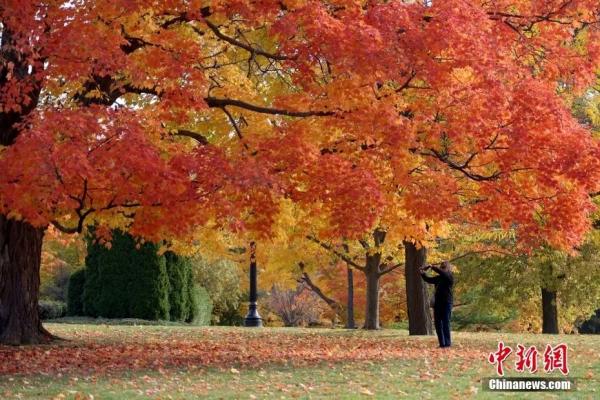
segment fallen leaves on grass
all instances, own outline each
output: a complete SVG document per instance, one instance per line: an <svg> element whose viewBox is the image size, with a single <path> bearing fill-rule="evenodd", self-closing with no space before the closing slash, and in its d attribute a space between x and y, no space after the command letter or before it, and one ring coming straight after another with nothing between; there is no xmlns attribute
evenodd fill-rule
<svg viewBox="0 0 600 400"><path fill-rule="evenodd" d="M310 332L290 334L283 331L257 331L209 329L189 330L183 334L177 330L156 332L132 329L128 331L106 329L96 335L87 331L85 336L74 334L69 341L56 344L16 348L0 346L0 375L15 374L27 375L40 373L57 376L74 372L94 374L98 373L109 374L125 370L131 371L148 369L161 371L166 368L189 368L208 367L227 368L233 374L239 373L238 368L276 363L300 366L324 362L361 361L379 361L389 359L426 359L434 362L447 359L476 360L480 362L485 355L485 349L478 350L461 348L440 350L434 346L434 340L416 340L404 337L389 338L381 337L330 335L315 334Z"/></svg>

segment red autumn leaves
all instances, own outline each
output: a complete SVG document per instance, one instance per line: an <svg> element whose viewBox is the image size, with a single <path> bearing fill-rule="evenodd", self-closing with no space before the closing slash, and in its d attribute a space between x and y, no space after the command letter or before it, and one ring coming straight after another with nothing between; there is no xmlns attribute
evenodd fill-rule
<svg viewBox="0 0 600 400"><path fill-rule="evenodd" d="M470 222L516 228L523 243L531 246L543 241L566 249L579 243L589 225L587 218L592 206L588 193L596 190L599 180L598 143L571 117L568 102L558 91L574 96L592 79L600 54L598 47L597 6L593 0L493 2L434 1L429 8L418 2L370 2L364 7L354 1L262 2L216 1L210 3L175 1L157 3L93 0L79 7L61 7L62 2L35 3L7 2L0 12L6 34L4 52L12 58L2 69L0 109L15 136L0 153L0 212L42 226L54 222L70 231L80 231L89 223L125 228L151 239L192 236L194 229L210 221L219 227L268 237L282 199L291 199L329 227L319 234L332 239L359 237L375 227L411 227L400 234L426 240L428 225Z"/></svg>
<svg viewBox="0 0 600 400"><path fill-rule="evenodd" d="M78 334L74 332L63 336L70 341L58 345L17 348L0 346L0 375L13 374L48 374L53 375L73 373L94 374L107 374L150 369L216 367L220 368L241 367L256 367L268 364L289 364L297 366L310 365L323 362L361 361L395 359L420 360L424 358L431 360L443 359L480 360L485 359L485 348L456 349L442 353L434 347L430 341L416 341L406 338L390 337L374 338L335 334L330 335L307 331L291 333L268 331L251 333L244 330L227 330L222 328L199 330L156 329L145 327L109 328L95 327L94 330L84 329Z"/></svg>

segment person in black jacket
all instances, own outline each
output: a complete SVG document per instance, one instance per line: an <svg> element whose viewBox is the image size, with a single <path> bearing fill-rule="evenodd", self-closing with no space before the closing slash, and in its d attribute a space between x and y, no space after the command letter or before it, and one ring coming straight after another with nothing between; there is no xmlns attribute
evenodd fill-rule
<svg viewBox="0 0 600 400"><path fill-rule="evenodd" d="M428 265L420 270L423 280L428 283L435 284L435 291L433 308L434 310L434 323L440 346L442 348L451 346L450 325L450 320L453 301L453 293L452 293L454 281L451 264L447 261L443 261L439 267L432 265ZM435 271L438 275L432 277L425 275L428 269Z"/></svg>

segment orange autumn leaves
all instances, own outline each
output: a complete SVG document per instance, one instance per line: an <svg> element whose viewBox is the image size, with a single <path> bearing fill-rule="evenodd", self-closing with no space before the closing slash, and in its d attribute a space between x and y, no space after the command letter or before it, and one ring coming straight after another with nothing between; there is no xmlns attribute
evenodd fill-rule
<svg viewBox="0 0 600 400"><path fill-rule="evenodd" d="M366 361L397 359L420 360L426 357L430 360L462 359L485 360L485 349L456 349L442 353L433 346L431 341L418 341L396 338L372 338L305 332L289 333L265 331L252 333L242 330L208 329L194 332L192 337L189 330L149 330L138 327L118 328L84 330L80 333L73 332L67 337L69 341L56 346L41 346L18 348L0 346L0 375L18 374L22 375L41 374L54 376L78 372L107 375L120 374L124 371L157 370L172 368L184 368L193 369L203 367L230 368L250 367L254 368L268 364L289 364L297 366L312 365L323 362Z"/></svg>
<svg viewBox="0 0 600 400"><path fill-rule="evenodd" d="M517 228L521 242L530 245L543 241L565 248L577 245L588 227L587 214L593 209L588 193L597 189L600 171L598 143L571 117L568 102L556 92L575 94L590 81L600 60L597 5L591 0L494 2L433 1L430 8L420 2L278 1L145 2L89 0L76 7L61 7L62 2L7 2L0 10L5 32L10 33L15 59L3 66L1 111L21 113L11 126L18 134L0 150L0 212L42 226L53 222L69 231L82 231L88 223L121 228L154 240L169 237L190 238L202 224L269 237L282 201L290 199L315 219L328 222L319 234L332 239L361 237L375 226L396 227L397 235L429 240L427 226L471 222Z"/></svg>

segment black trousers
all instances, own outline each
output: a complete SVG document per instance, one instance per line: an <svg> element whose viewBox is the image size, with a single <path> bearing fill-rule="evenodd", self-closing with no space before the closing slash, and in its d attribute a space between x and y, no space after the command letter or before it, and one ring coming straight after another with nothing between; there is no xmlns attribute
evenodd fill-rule
<svg viewBox="0 0 600 400"><path fill-rule="evenodd" d="M439 343L440 347L447 347L451 346L450 321L451 317L452 303L448 302L440 304L435 304L434 309L434 320L435 328Z"/></svg>

